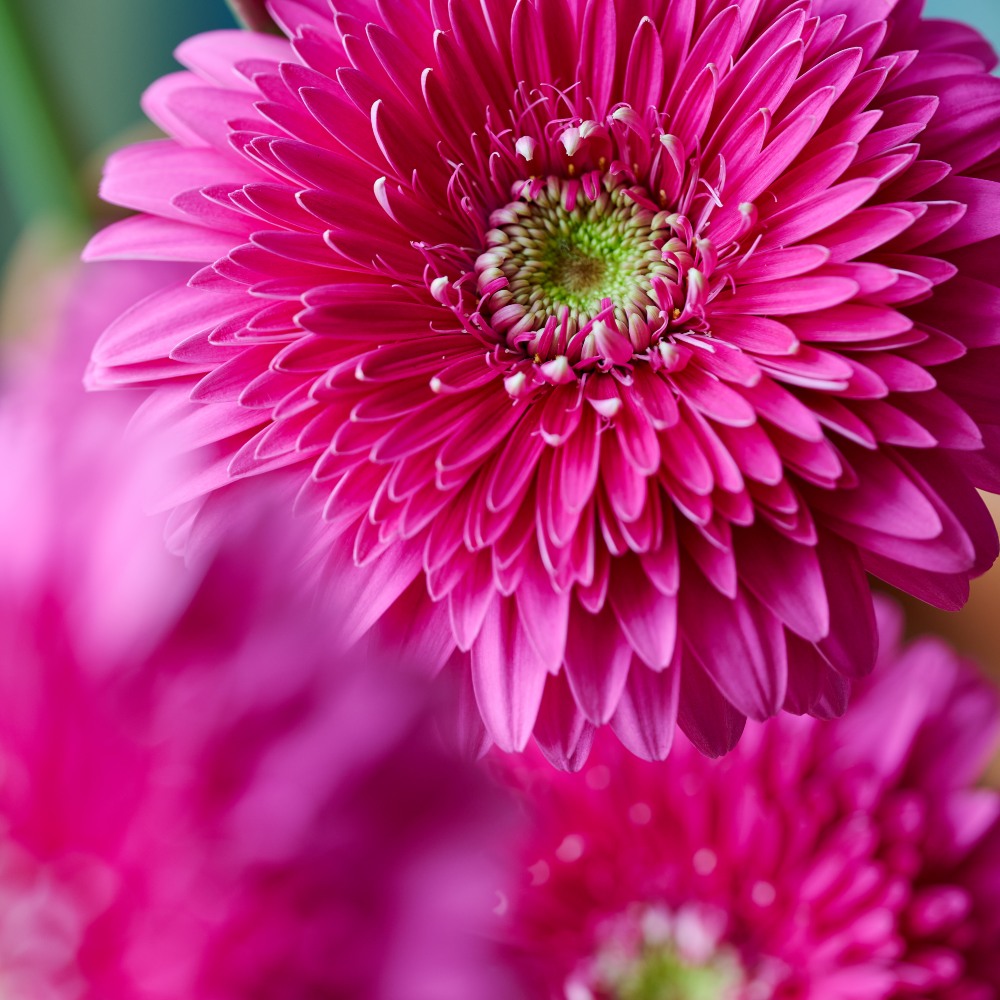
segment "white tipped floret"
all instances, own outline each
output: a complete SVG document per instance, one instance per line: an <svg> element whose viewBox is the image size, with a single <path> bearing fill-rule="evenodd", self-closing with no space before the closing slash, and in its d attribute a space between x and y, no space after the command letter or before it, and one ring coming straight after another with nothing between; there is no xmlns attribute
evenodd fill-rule
<svg viewBox="0 0 1000 1000"><path fill-rule="evenodd" d="M702 271L697 268L691 268L686 274L688 298L687 303L689 311L699 308L704 302L707 287L707 281Z"/></svg>
<svg viewBox="0 0 1000 1000"><path fill-rule="evenodd" d="M611 114L611 118L615 121L623 124L628 128L641 135L645 132L644 122L642 116L630 106L626 104L622 104Z"/></svg>
<svg viewBox="0 0 1000 1000"><path fill-rule="evenodd" d="M444 276L439 276L432 281L430 287L430 291L433 298L441 304L447 304L447 298L446 291L450 284L450 279Z"/></svg>
<svg viewBox="0 0 1000 1000"><path fill-rule="evenodd" d="M663 365L668 371L673 369L679 358L679 353L677 347L668 341L661 340L657 346Z"/></svg>
<svg viewBox="0 0 1000 1000"><path fill-rule="evenodd" d="M594 410L601 416L609 420L614 418L620 411L622 407L622 400L616 396L609 398L600 398L588 397L588 401Z"/></svg>
<svg viewBox="0 0 1000 1000"><path fill-rule="evenodd" d="M564 147L567 156L573 157L579 149L583 139L580 128L576 127L571 127L564 130L560 136L560 141Z"/></svg>
<svg viewBox="0 0 1000 1000"><path fill-rule="evenodd" d="M525 160L529 162L533 159L537 148L537 142L533 137L527 136L523 136L518 138L515 144L515 152Z"/></svg>
<svg viewBox="0 0 1000 1000"><path fill-rule="evenodd" d="M528 388L528 382L527 377L523 371L519 371L507 376L504 380L504 385L507 392L510 397L516 400L524 396Z"/></svg>
<svg viewBox="0 0 1000 1000"><path fill-rule="evenodd" d="M601 319L594 323L592 335L596 354L601 357L616 365L626 364L631 360L633 353L633 348L629 338L620 331L616 325L607 323Z"/></svg>
<svg viewBox="0 0 1000 1000"><path fill-rule="evenodd" d="M566 356L559 355L549 361L545 362L539 366L540 373L545 380L553 384L567 384L575 380L575 375Z"/></svg>

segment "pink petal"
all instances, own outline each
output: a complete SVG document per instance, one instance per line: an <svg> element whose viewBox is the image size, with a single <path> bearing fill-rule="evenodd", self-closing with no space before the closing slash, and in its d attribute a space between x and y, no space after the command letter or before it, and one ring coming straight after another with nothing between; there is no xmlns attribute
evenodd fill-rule
<svg viewBox="0 0 1000 1000"><path fill-rule="evenodd" d="M791 630L811 643L826 637L830 629L830 604L816 553L812 547L795 543L763 525L756 525L747 530L735 532L735 539L741 579L772 613Z"/></svg>
<svg viewBox="0 0 1000 1000"><path fill-rule="evenodd" d="M680 696L677 719L679 726L690 741L702 753L712 758L728 753L737 743L744 730L746 718L726 700L699 665L696 659L685 653L682 662L678 664L681 669Z"/></svg>
<svg viewBox="0 0 1000 1000"><path fill-rule="evenodd" d="M776 618L747 593L739 593L735 599L724 597L697 572L685 573L681 596L681 619L684 623L686 646L725 697L740 713L759 719L767 718L779 712L785 696L787 669L783 632Z"/></svg>
<svg viewBox="0 0 1000 1000"><path fill-rule="evenodd" d="M565 670L554 676L550 676L547 681L534 731L535 739L546 758L556 767L571 772L576 772L583 766L590 752L595 730L580 711L568 684Z"/></svg>
<svg viewBox="0 0 1000 1000"><path fill-rule="evenodd" d="M677 598L663 595L650 581L636 557L616 561L612 569L609 598L622 631L636 653L646 665L654 670L662 670L671 662L674 652L677 629Z"/></svg>
<svg viewBox="0 0 1000 1000"><path fill-rule="evenodd" d="M663 671L650 670L641 663L633 663L622 695L610 724L616 735L629 750L645 760L658 761L666 758L673 744L680 692L681 658L678 654L673 664Z"/></svg>
<svg viewBox="0 0 1000 1000"><path fill-rule="evenodd" d="M547 674L546 666L538 657L519 622L515 603L512 599L495 596L488 607L481 630L471 652L472 674L475 695L488 730L500 748L508 752L521 752L530 738L539 709Z"/></svg>
<svg viewBox="0 0 1000 1000"><path fill-rule="evenodd" d="M607 605L594 615L586 611L575 600L571 605L565 664L569 683L578 704L586 717L597 726L606 723L614 713L626 681L632 656L632 649L620 631L615 615Z"/></svg>

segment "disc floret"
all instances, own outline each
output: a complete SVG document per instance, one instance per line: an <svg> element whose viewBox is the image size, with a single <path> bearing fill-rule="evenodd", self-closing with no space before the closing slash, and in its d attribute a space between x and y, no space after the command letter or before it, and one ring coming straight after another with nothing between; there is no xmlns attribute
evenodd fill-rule
<svg viewBox="0 0 1000 1000"><path fill-rule="evenodd" d="M690 260L682 216L650 208L641 189L595 171L579 180L554 177L517 182L512 190L513 200L490 216L486 245L475 266L481 313L509 348L522 350L542 363L565 356L571 363L588 362L603 367L627 363L636 353L646 352L668 325L676 289Z"/></svg>
<svg viewBox="0 0 1000 1000"><path fill-rule="evenodd" d="M736 952L722 941L726 920L725 915L709 907L691 904L674 911L659 905L635 906L599 929L597 954L567 983L567 996L574 1000L743 1000L748 997L764 1000L772 993L764 977L748 977Z"/></svg>

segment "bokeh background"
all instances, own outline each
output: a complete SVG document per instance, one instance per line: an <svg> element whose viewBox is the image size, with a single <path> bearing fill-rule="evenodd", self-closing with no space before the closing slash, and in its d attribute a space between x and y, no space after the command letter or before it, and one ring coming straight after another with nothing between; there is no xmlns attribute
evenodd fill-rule
<svg viewBox="0 0 1000 1000"><path fill-rule="evenodd" d="M235 26L225 0L0 0L0 260L3 264L0 297L0 324L8 337L29 329L41 272L73 257L87 232L107 217L95 195L102 160L110 149L148 133L139 110L139 97L147 83L176 67L170 53L182 39L198 31ZM1000 566L975 584L970 605L959 615L937 613L911 602L907 610L912 631L937 630L976 658L1000 681ZM1000 0L926 0L926 15L966 21L974 25L1000 50Z"/></svg>

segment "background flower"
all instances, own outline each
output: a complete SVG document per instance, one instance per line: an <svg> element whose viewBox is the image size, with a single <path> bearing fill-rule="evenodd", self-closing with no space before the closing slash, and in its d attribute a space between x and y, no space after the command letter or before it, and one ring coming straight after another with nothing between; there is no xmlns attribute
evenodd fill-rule
<svg viewBox="0 0 1000 1000"><path fill-rule="evenodd" d="M896 608L880 607L883 647L878 670L845 717L830 724L787 717L749 726L740 745L725 760L708 761L682 740L662 766L644 764L607 740L600 743L581 775L561 775L526 758L498 761L520 784L536 829L524 846L524 885L512 895L507 915L514 950L537 977L533 995L560 998L708 997L741 1000L779 998L993 997L1000 988L1000 924L994 899L1000 873L1000 796L973 786L1000 732L995 694L941 642L927 638L900 649Z"/></svg>
<svg viewBox="0 0 1000 1000"><path fill-rule="evenodd" d="M597 2L450 9L447 23L418 1L385 16L366 4L332 18L325 4L273 4L288 39L233 33L191 39L178 53L192 71L165 78L147 92L146 110L174 139L133 147L110 160L103 190L109 200L146 213L106 229L89 254L203 261L192 282L157 295L115 322L96 349L91 384L156 386L143 418L179 426L201 467L171 495L179 535L208 532L238 496L232 481L268 474L298 488L297 505L321 520L329 573L354 573L361 606L348 640L380 621L433 662L468 672L488 733L503 749L522 749L533 731L553 760L568 767L585 757L594 726L608 721L632 750L650 758L667 754L675 719L707 753L723 753L738 738L744 719L789 710L829 716L844 710L849 680L870 668L876 643L865 569L931 602L955 608L996 554L996 533L973 486L995 487L993 375L998 333L991 271L999 94L990 47L969 28L920 21L918 4L815 8L625 5Z"/></svg>
<svg viewBox="0 0 1000 1000"><path fill-rule="evenodd" d="M86 396L79 384L79 362L56 349L55 360L9 379L0 398L0 438L6 475L0 486L0 517L11 529L0 540L0 752L0 992L17 1000L328 996L409 1000L511 996L481 928L491 925L499 874L495 847L508 825L483 775L442 748L426 689L415 673L368 652L343 653L331 627L347 605L316 607L295 570L301 558L297 533L265 503L231 516L228 534L186 566L163 549L161 524L140 510L163 460L156 443L140 436L124 443L121 400ZM82 342L135 294L174 276L173 270L130 264L91 268L78 284L63 321Z"/></svg>

